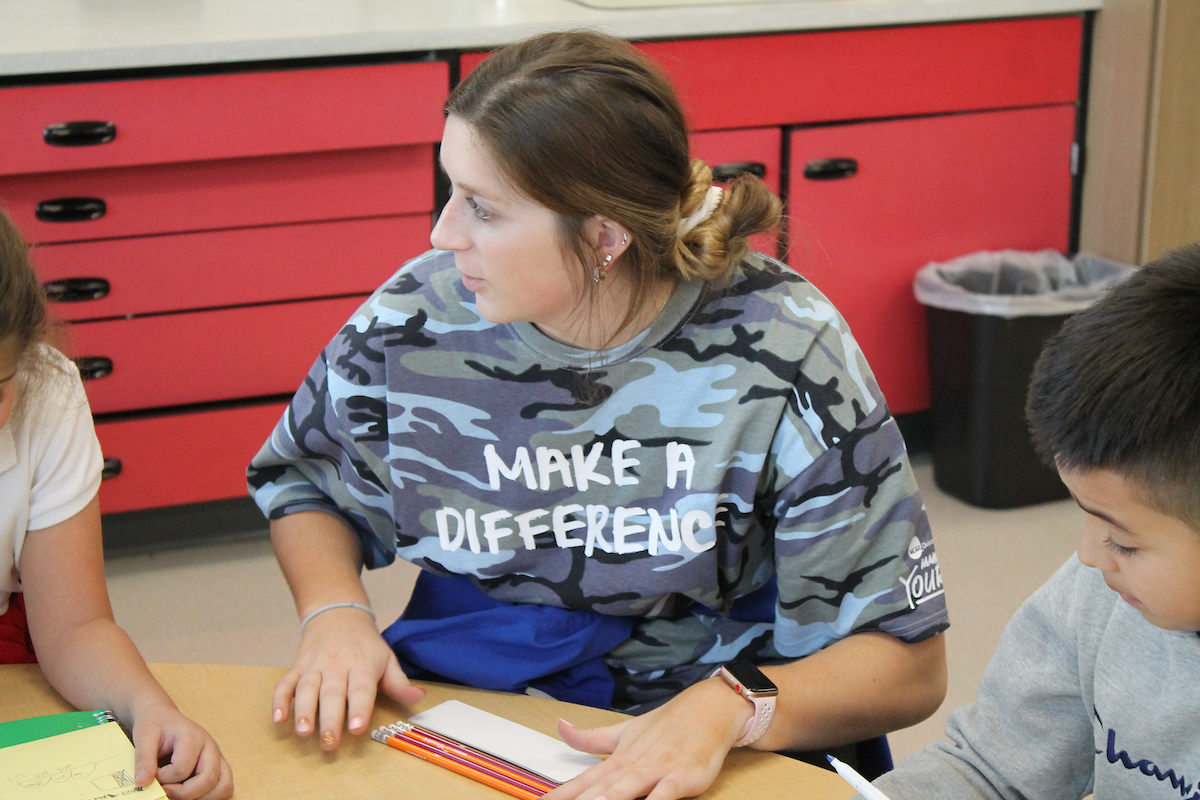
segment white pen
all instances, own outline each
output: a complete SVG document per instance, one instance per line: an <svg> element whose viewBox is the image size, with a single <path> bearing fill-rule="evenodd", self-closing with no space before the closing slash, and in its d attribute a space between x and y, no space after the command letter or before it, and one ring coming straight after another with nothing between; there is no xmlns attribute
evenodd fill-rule
<svg viewBox="0 0 1200 800"><path fill-rule="evenodd" d="M885 794L875 787L854 769L831 755L826 755L829 763L839 775L865 798L869 800L890 800Z"/></svg>

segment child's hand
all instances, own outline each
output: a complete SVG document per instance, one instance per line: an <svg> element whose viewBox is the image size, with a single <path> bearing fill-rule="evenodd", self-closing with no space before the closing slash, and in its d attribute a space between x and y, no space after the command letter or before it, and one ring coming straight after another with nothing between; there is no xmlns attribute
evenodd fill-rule
<svg viewBox="0 0 1200 800"><path fill-rule="evenodd" d="M132 736L135 747L135 782L139 787L148 785L155 776L171 800L224 800L234 792L231 771L214 739L202 728L179 712L174 706L160 703L140 711L135 717Z"/></svg>
<svg viewBox="0 0 1200 800"><path fill-rule="evenodd" d="M393 652L376 629L372 618L358 609L340 608L321 613L308 624L291 670L277 684L273 699L273 717L276 724L288 720L290 706L294 706L295 730L299 736L308 736L319 730L321 748L333 751L340 742L344 723L351 734L360 734L367 731L378 688L401 704L410 705L424 697L424 689L411 685L401 669Z"/></svg>

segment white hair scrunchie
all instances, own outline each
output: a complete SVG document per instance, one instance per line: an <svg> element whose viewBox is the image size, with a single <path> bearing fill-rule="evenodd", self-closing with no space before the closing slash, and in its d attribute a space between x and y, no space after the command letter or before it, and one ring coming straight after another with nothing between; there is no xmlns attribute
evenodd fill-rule
<svg viewBox="0 0 1200 800"><path fill-rule="evenodd" d="M708 189L704 199L699 208L688 217L680 221L678 227L678 235L683 236L710 217L721 201L724 189L714 185Z"/></svg>

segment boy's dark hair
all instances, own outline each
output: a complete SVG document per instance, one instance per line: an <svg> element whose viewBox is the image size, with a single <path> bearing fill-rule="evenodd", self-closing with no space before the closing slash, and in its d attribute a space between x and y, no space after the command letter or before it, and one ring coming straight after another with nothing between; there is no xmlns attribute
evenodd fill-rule
<svg viewBox="0 0 1200 800"><path fill-rule="evenodd" d="M1035 445L1046 462L1071 470L1110 469L1140 484L1148 503L1160 512L1174 516L1200 532L1200 244L1180 247L1142 268L1086 310L1069 319L1045 347L1035 367L1027 398L1026 412Z"/></svg>

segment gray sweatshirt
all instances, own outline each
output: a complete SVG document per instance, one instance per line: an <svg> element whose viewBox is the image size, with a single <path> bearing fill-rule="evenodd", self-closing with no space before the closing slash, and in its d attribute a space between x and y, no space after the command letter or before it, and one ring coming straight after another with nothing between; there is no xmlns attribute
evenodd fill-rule
<svg viewBox="0 0 1200 800"><path fill-rule="evenodd" d="M891 798L1080 798L1093 791L1096 800L1130 800L1134 798L1200 798L1200 635L1156 628L1106 586L1099 571L1084 566L1074 556L1013 616L981 681L976 703L953 712L945 730L952 743L938 742L904 760L897 768L874 783Z"/></svg>

